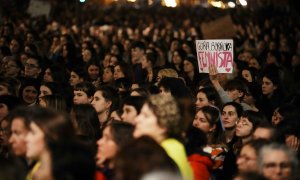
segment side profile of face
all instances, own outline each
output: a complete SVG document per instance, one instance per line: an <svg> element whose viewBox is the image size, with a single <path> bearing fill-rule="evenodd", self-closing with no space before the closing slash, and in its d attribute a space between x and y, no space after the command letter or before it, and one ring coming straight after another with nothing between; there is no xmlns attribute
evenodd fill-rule
<svg viewBox="0 0 300 180"><path fill-rule="evenodd" d="M27 147L26 156L27 158L35 160L40 160L41 156L43 152L47 151L46 147L45 136L44 132L42 130L38 125L33 122L31 122L30 125L30 130L27 135L26 138L26 149Z"/></svg>
<svg viewBox="0 0 300 180"><path fill-rule="evenodd" d="M274 180L283 180L290 179L292 174L292 169L290 161L288 155L284 151L280 150L271 150L264 154L263 159L263 164L262 173L267 179Z"/></svg>
<svg viewBox="0 0 300 180"><path fill-rule="evenodd" d="M88 97L88 96L84 91L76 90L74 92L73 103L76 104L87 104L91 103L91 99L92 101L91 97Z"/></svg>
<svg viewBox="0 0 300 180"><path fill-rule="evenodd" d="M198 92L196 100L196 103L195 104L197 109L202 108L202 107L210 105L210 103L205 93L201 92Z"/></svg>
<svg viewBox="0 0 300 180"><path fill-rule="evenodd" d="M16 118L12 120L11 127L11 134L9 139L9 143L11 146L13 153L17 156L25 156L26 154L26 143L25 139L29 131L26 127L24 123L24 119L20 118Z"/></svg>
<svg viewBox="0 0 300 180"><path fill-rule="evenodd" d="M240 154L237 159L236 163L240 172L256 172L258 170L257 165L257 155L255 150L252 146L248 145L245 145L241 150Z"/></svg>
<svg viewBox="0 0 300 180"><path fill-rule="evenodd" d="M124 104L123 109L123 114L121 116L122 120L129 123L134 124L134 120L138 114L138 113L134 106L130 105L128 105Z"/></svg>
<svg viewBox="0 0 300 180"><path fill-rule="evenodd" d="M118 148L118 147L111 132L111 128L109 126L104 129L102 138L97 141L97 143L98 147L96 157L98 166L99 165L103 164L106 161L112 160L115 156L117 152Z"/></svg>
<svg viewBox="0 0 300 180"><path fill-rule="evenodd" d="M158 124L158 120L154 113L150 108L148 104L144 104L139 115L135 118L135 125L136 123L135 129L133 134L135 138L142 137L140 136L146 135L151 137L158 141L161 140L163 140L165 135L166 129L162 127Z"/></svg>
<svg viewBox="0 0 300 180"><path fill-rule="evenodd" d="M262 84L262 93L267 96L271 96L277 88L277 86L275 86L271 80L266 77L263 77Z"/></svg>
<svg viewBox="0 0 300 180"><path fill-rule="evenodd" d="M249 120L249 119L245 117L241 117L239 121L237 121L236 130L236 136L244 138L245 137L249 137L252 133L253 125Z"/></svg>

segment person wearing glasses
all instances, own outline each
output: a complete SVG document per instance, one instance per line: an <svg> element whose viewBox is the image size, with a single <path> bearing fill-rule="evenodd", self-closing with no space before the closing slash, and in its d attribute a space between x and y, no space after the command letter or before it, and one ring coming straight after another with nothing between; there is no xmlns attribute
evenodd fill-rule
<svg viewBox="0 0 300 180"><path fill-rule="evenodd" d="M261 174L265 176L267 179L272 180L278 180L293 179L293 177L298 176L299 176L298 167L298 160L294 151L283 144L279 144L274 143L267 145L266 145L261 148L259 152L258 161L258 168Z"/></svg>
<svg viewBox="0 0 300 180"><path fill-rule="evenodd" d="M31 57L26 61L24 66L25 66L24 76L30 78L38 78L39 74L41 73L40 60L38 57Z"/></svg>

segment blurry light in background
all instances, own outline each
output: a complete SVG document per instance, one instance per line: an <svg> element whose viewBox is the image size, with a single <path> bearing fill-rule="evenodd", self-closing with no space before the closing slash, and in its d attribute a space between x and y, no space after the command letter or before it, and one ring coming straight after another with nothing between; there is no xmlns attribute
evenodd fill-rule
<svg viewBox="0 0 300 180"><path fill-rule="evenodd" d="M235 7L235 3L233 2L228 2L228 7L233 8Z"/></svg>
<svg viewBox="0 0 300 180"><path fill-rule="evenodd" d="M245 0L239 0L240 4L243 6L247 6L247 1Z"/></svg>
<svg viewBox="0 0 300 180"><path fill-rule="evenodd" d="M136 0L128 0L128 2L136 2Z"/></svg>
<svg viewBox="0 0 300 180"><path fill-rule="evenodd" d="M220 8L225 8L225 6L223 2L221 1L211 1L210 3L213 7Z"/></svg>
<svg viewBox="0 0 300 180"><path fill-rule="evenodd" d="M177 5L177 4L176 0L163 0L163 4L167 7L176 7Z"/></svg>
<svg viewBox="0 0 300 180"><path fill-rule="evenodd" d="M86 1L84 0L78 0L82 3L84 3Z"/></svg>

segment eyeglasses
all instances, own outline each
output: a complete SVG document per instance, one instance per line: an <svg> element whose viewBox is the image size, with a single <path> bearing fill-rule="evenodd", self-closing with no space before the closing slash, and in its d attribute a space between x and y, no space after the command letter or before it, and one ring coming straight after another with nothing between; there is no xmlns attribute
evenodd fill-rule
<svg viewBox="0 0 300 180"><path fill-rule="evenodd" d="M274 162L269 162L271 163L266 163L262 166L264 166L264 168L269 169L274 169L278 167L281 169L286 169L291 167L291 164L287 162L283 162L278 164Z"/></svg>
<svg viewBox="0 0 300 180"><path fill-rule="evenodd" d="M38 68L38 65L26 63L25 64L24 66L30 68Z"/></svg>
<svg viewBox="0 0 300 180"><path fill-rule="evenodd" d="M236 120L236 125L241 124L243 126L250 126L250 124L245 120L238 120L237 122Z"/></svg>

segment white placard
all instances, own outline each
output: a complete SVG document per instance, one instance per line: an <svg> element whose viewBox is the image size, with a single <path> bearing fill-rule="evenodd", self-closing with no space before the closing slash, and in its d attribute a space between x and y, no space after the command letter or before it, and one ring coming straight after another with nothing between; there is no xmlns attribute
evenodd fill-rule
<svg viewBox="0 0 300 180"><path fill-rule="evenodd" d="M216 65L218 73L232 73L233 69L233 40L231 39L215 39L213 40L196 40L196 45L197 55L199 70L200 73L209 73L209 69L208 68L210 64Z"/></svg>
<svg viewBox="0 0 300 180"><path fill-rule="evenodd" d="M50 12L51 6L51 4L47 1L35 0L31 0L27 11L32 17L41 16L45 15L46 16L48 17Z"/></svg>

